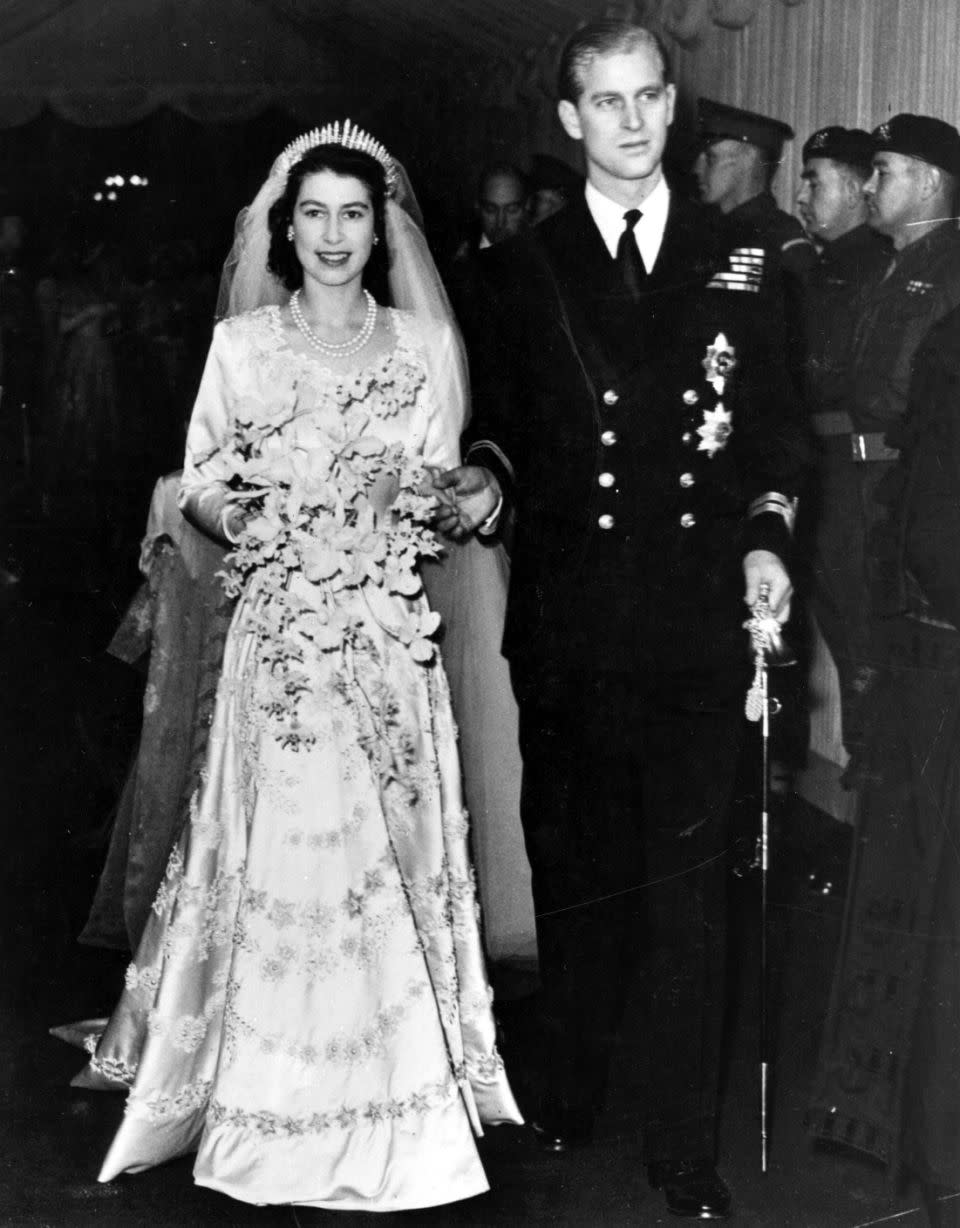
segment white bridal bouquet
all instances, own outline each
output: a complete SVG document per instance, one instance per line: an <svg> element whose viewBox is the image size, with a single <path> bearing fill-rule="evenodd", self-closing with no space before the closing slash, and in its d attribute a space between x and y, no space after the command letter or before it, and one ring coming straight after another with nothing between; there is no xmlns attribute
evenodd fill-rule
<svg viewBox="0 0 960 1228"><path fill-rule="evenodd" d="M422 593L419 559L438 556L439 546L431 525L437 497L430 491L430 473L418 458L412 461L400 444L385 444L371 429L371 387L363 377L341 387L329 405L300 407L297 389L283 404L237 406L232 435L220 451L232 502L243 504L247 514L243 530L222 574L229 595L248 595L248 628L256 633L261 659L269 665L273 684L267 710L279 723L283 742L294 747L314 740L298 717L298 697L309 688L309 675L303 668L307 652L371 653L374 649L353 594L362 597L364 609L390 637L406 646L416 661L426 664L434 660L439 616L417 601L383 599L388 594L410 599ZM416 384L401 388L402 372L395 378L386 407L388 413L416 395ZM290 424L303 413L310 414L310 446L291 443Z"/></svg>

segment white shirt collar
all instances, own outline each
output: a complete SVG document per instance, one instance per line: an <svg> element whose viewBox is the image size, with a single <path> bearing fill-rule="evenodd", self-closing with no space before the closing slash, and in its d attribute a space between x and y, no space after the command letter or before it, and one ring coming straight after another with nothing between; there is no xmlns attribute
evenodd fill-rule
<svg viewBox="0 0 960 1228"><path fill-rule="evenodd" d="M670 192L662 172L657 184L643 203L641 210L642 215L633 231L645 268L649 272L653 269L663 241L670 201ZM611 256L615 257L620 236L624 229L624 207L603 194L588 180L585 189L585 197L587 206Z"/></svg>

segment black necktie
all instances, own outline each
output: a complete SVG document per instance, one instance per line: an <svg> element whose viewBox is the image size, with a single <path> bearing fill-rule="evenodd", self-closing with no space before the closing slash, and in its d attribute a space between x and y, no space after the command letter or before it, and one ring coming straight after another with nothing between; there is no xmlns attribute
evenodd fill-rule
<svg viewBox="0 0 960 1228"><path fill-rule="evenodd" d="M634 229L642 215L639 209L630 209L624 215L625 227L619 238L616 256L616 263L620 271L625 289L632 299L638 299L648 276L636 242Z"/></svg>

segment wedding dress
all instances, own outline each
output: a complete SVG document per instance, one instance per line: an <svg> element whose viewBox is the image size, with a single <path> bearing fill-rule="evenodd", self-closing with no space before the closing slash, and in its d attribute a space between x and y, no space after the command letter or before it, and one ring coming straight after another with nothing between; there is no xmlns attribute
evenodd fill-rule
<svg viewBox="0 0 960 1228"><path fill-rule="evenodd" d="M295 569L279 587L273 565L252 572L242 591L228 636L202 780L127 977L125 990L78 1084L129 1088L126 1112L99 1176L104 1181L196 1149L196 1182L248 1202L387 1211L430 1206L476 1195L488 1187L473 1139L483 1123L521 1121L496 1049L490 992L484 969L453 718L445 673L425 646L432 624L424 596L404 584L330 586L331 568L382 567L387 534L405 495L396 467L359 493L349 465L387 452L399 466L458 464L457 423L433 397L421 322L392 309L385 335L339 372L289 345L274 305L218 324L191 424L181 500L189 514L212 527L230 498L231 449L243 424L254 425L274 458L297 457L302 472L343 474L341 534L315 544L315 580ZM316 646L290 668L279 647L302 632ZM341 537L366 524L365 553L345 561ZM291 625L277 609L296 610Z"/></svg>

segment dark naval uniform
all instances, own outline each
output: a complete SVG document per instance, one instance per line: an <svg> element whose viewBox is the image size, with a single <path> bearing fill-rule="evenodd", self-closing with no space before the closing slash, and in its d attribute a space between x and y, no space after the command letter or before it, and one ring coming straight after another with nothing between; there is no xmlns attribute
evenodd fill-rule
<svg viewBox="0 0 960 1228"><path fill-rule="evenodd" d="M897 451L886 439L905 415L913 357L928 330L960 301L960 235L952 223L946 223L883 262L890 272L876 271L854 302L855 316L842 401L813 424L823 444L835 456L830 497L823 505L831 523L821 523L816 574L818 616L837 665L848 725L843 737L849 749L858 737L850 704L861 687L868 657L867 593L871 587L865 544L882 511L875 493L897 459Z"/></svg>
<svg viewBox="0 0 960 1228"><path fill-rule="evenodd" d="M722 222L700 206L672 197L661 251L638 299L630 298L582 197L529 234L487 253L488 332L471 346L475 411L469 460L495 471L517 515L504 643L519 703L524 776L521 810L532 868L543 991L543 1066L547 1108L554 1118L588 1119L600 1101L611 1039L629 972L640 960L649 1066L642 1106L648 1162L712 1155L723 980L725 814L737 759L748 670L742 563L745 551L764 547L786 557L793 497L799 484L805 449L781 355L769 329L762 253L729 247Z"/></svg>

